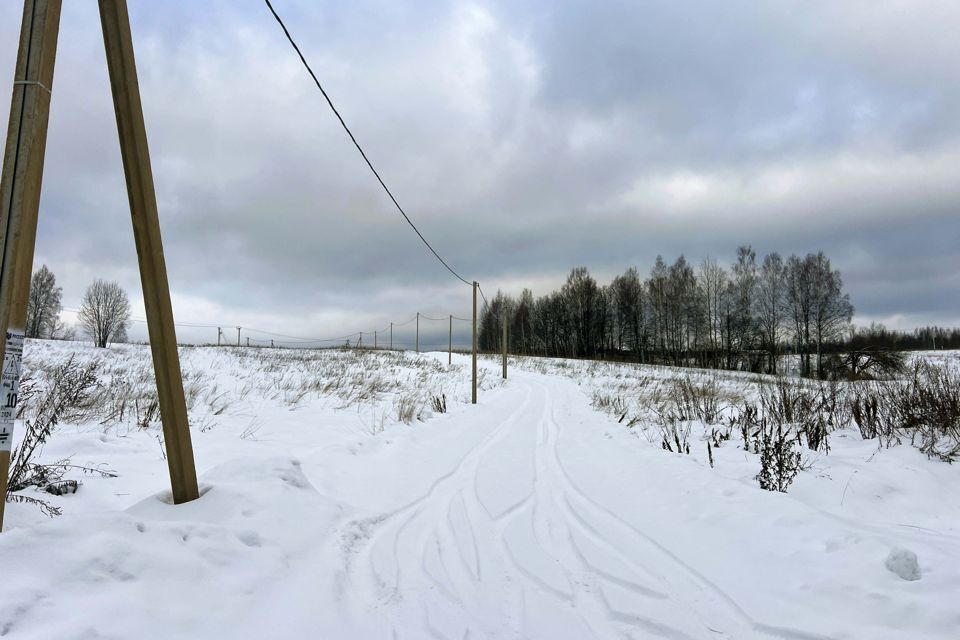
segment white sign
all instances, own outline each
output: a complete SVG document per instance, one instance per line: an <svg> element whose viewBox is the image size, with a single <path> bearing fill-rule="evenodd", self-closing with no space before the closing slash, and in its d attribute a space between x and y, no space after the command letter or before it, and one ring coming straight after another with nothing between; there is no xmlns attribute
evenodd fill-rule
<svg viewBox="0 0 960 640"><path fill-rule="evenodd" d="M15 329L9 329L6 334L6 346L0 382L0 452L10 451L12 447L13 431L17 410L19 386L21 377L22 355L24 340L24 331Z"/></svg>

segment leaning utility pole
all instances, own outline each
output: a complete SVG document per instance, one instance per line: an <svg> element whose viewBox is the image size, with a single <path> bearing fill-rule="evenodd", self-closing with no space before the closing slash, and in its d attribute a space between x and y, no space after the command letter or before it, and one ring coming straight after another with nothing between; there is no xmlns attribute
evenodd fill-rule
<svg viewBox="0 0 960 640"><path fill-rule="evenodd" d="M472 285L473 291L472 320L472 404L477 404L477 294L478 284L475 280Z"/></svg>
<svg viewBox="0 0 960 640"><path fill-rule="evenodd" d="M19 364L35 241L44 156L61 5L61 0L25 0L20 42L0 188L0 330L7 338L0 344L3 366L1 389L7 394L0 408L0 527L2 520L12 436L19 383ZM173 498L175 504L195 499L199 494L188 422L154 188L127 9L125 0L99 0L100 16L138 260Z"/></svg>
<svg viewBox="0 0 960 640"><path fill-rule="evenodd" d="M0 361L3 367L0 385L0 530L2 530L14 426L16 417L27 302L31 278L49 113L61 7L60 0L25 1L13 87L10 113L0 186L0 302L0 335L5 335L5 340L0 342Z"/></svg>
<svg viewBox="0 0 960 640"><path fill-rule="evenodd" d="M160 230L156 198L142 108L126 0L98 0L107 61L138 258L161 416L174 502L179 504L199 497L195 465L184 395L170 295Z"/></svg>

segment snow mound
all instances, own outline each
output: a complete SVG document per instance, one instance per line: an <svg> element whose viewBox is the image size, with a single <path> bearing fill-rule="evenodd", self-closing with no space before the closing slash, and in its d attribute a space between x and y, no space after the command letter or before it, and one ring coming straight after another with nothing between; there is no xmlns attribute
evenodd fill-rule
<svg viewBox="0 0 960 640"><path fill-rule="evenodd" d="M911 581L920 580L921 574L917 556L914 552L904 548L896 547L890 551L886 559L885 564L886 568L904 580Z"/></svg>
<svg viewBox="0 0 960 640"><path fill-rule="evenodd" d="M294 460L242 458L222 464L203 476L202 496L196 501L174 507L167 492L143 500L125 512L64 516L38 526L7 531L0 546L0 566L16 580L0 582L0 637L67 638L92 637L121 638L143 637L144 629L154 629L157 637L219 637L219 630L240 627L245 616L261 604L265 594L281 585L289 570L312 548L317 532L331 529L341 509L319 494Z"/></svg>

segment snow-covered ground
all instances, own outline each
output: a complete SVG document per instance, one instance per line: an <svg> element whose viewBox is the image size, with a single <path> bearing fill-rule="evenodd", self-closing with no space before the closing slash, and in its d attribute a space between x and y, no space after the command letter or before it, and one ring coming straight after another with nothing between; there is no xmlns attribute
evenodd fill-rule
<svg viewBox="0 0 960 640"><path fill-rule="evenodd" d="M498 381L498 362L485 359L479 406L469 406L468 359L456 356L450 368L445 355L188 348L182 353L202 498L186 505L171 506L158 424L149 421L149 354L143 347L118 347L105 352L75 344L28 342L26 367L40 370L76 352L80 360L100 359L105 392L121 396L119 384L140 401L106 423L62 424L42 453L43 461L71 457L74 464L112 469L117 477L82 476L78 494L48 498L64 515L48 520L33 505L7 504L6 531L0 535L0 636L14 638L668 638L673 639L960 638L960 471L907 445L881 449L849 428L833 433L829 455L806 453L804 469L787 494L762 491L754 480L760 462L732 439L713 451L715 467L709 466L703 434L692 433L690 455L664 452L654 428L593 407L618 398L629 414L646 387L689 372L650 367L526 360L516 363L505 385ZM720 382L730 397L750 393L751 377L725 373ZM449 400L445 415L430 410L434 395Z"/></svg>

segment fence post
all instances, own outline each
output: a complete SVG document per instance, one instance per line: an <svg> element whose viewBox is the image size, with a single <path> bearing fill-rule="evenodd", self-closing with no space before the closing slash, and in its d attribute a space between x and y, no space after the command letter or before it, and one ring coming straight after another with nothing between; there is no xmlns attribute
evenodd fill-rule
<svg viewBox="0 0 960 640"><path fill-rule="evenodd" d="M11 101L11 108L0 185L0 334L0 360L3 366L2 391L0 414L0 531L2 529L20 374L20 363L26 320L26 307L31 278L48 123L61 8L60 0L26 0L24 6Z"/></svg>
<svg viewBox="0 0 960 640"><path fill-rule="evenodd" d="M178 504L196 499L199 494L171 304L154 187L126 0L98 0L108 68L138 258L162 423L174 502Z"/></svg>
<svg viewBox="0 0 960 640"><path fill-rule="evenodd" d="M472 325L472 404L477 404L477 295L478 283L474 280L473 285Z"/></svg>
<svg viewBox="0 0 960 640"><path fill-rule="evenodd" d="M508 333L507 320L507 315L504 306L501 306L501 313L503 314L502 327L502 336L501 340L502 344L502 375L503 379L507 379L507 354L508 350L507 343Z"/></svg>
<svg viewBox="0 0 960 640"><path fill-rule="evenodd" d="M453 317L452 314L449 317L449 322L448 345L448 365L452 364L452 321Z"/></svg>

